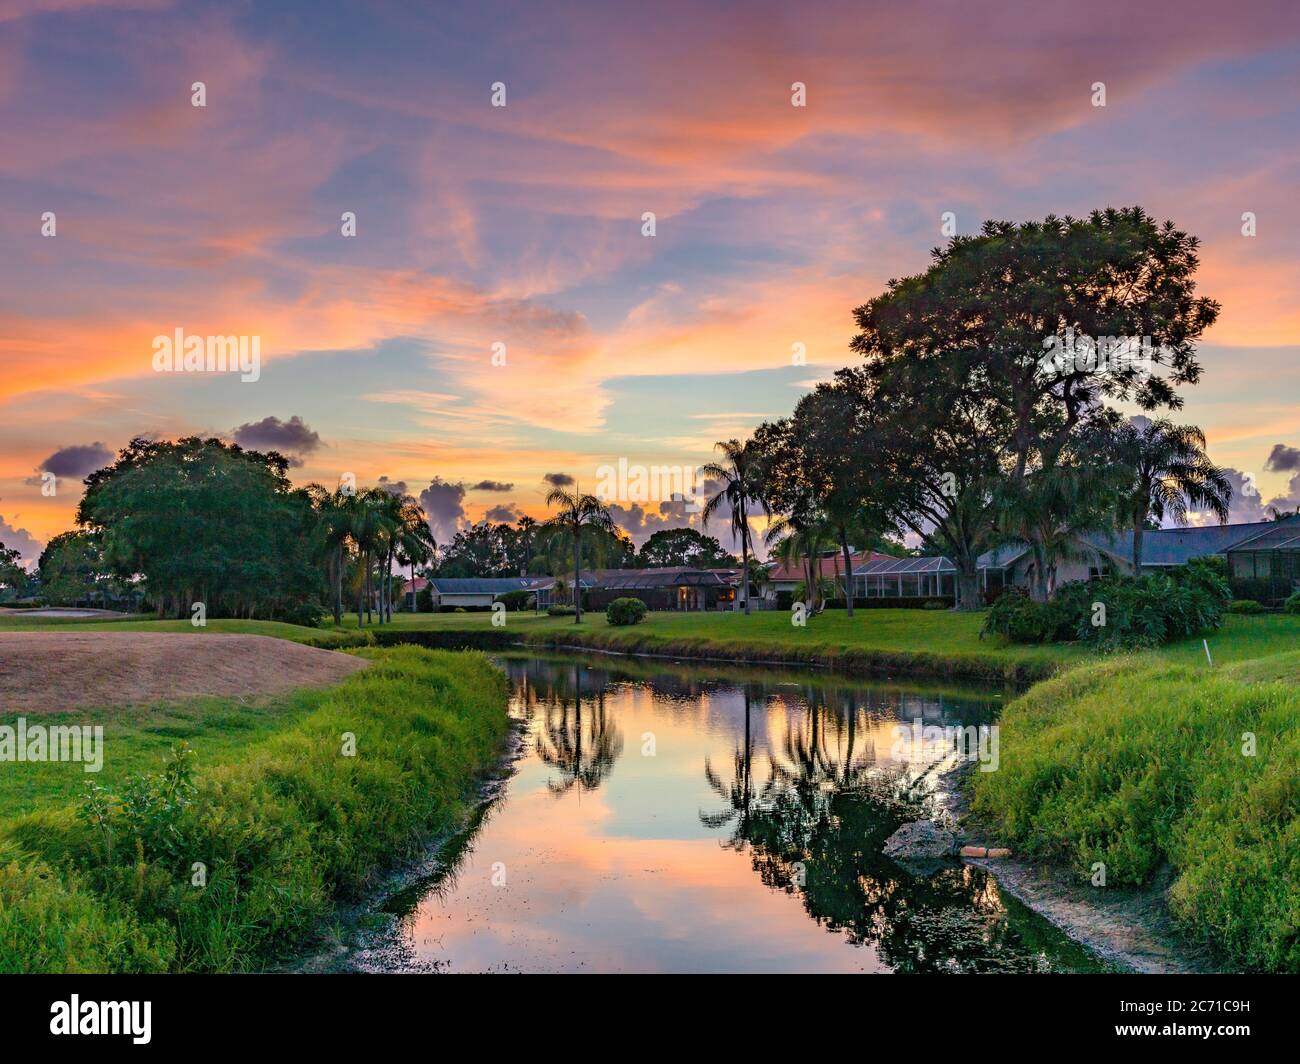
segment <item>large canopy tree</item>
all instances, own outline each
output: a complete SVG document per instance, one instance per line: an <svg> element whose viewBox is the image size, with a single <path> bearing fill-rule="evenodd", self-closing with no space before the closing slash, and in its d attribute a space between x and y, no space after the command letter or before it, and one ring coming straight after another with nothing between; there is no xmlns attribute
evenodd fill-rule
<svg viewBox="0 0 1300 1064"><path fill-rule="evenodd" d="M91 474L77 513L78 524L101 537L105 562L124 578L143 573L147 595L162 616L187 617L195 603L203 602L208 616L260 617L316 623L325 591L317 550L317 519L309 492L292 488L287 477L288 460L279 454L249 451L215 438L188 437L174 442L134 438L113 463Z"/></svg>
<svg viewBox="0 0 1300 1064"><path fill-rule="evenodd" d="M1005 478L1027 496L1026 477L1057 466L1073 441L1106 420L1106 402L1129 402L1145 410L1181 408L1179 388L1200 378L1195 343L1218 316L1219 304L1195 294L1198 240L1135 207L1092 212L1087 219L1049 217L1041 222L988 222L977 236L958 237L932 253L932 266L921 275L890 281L884 293L853 311L860 330L850 345L865 358L858 375L863 393L894 411L881 435L905 493L900 511L934 525L929 534L940 544L953 535L935 516L962 525L951 545L977 547L1000 516L994 495ZM973 574L956 555L960 584L972 586ZM1026 521L1031 536L1046 526Z"/></svg>
<svg viewBox="0 0 1300 1064"><path fill-rule="evenodd" d="M933 263L925 273L888 283L886 292L853 311L860 330L851 343L873 374L935 383L929 401L942 405L955 387L1000 404L1010 418L1003 444L1013 478L1020 479L1035 465L1051 468L1076 429L1087 424L1106 400L1131 401L1144 410L1181 408L1180 385L1195 384L1201 374L1194 344L1219 315L1219 303L1195 294L1198 240L1168 223L1159 224L1139 207L1094 211L1085 219L1050 216L1040 222L987 222L978 236L960 236L932 252ZM1150 355L1150 363L1087 357L1088 342L1135 337L1139 356ZM1055 358L1066 349L1080 357ZM960 377L949 371L959 364Z"/></svg>
<svg viewBox="0 0 1300 1064"><path fill-rule="evenodd" d="M638 550L636 561L638 565L647 568L657 568L677 566L691 566L701 568L735 567L739 564L737 558L726 551L715 537L706 535L693 528L683 527L655 531Z"/></svg>

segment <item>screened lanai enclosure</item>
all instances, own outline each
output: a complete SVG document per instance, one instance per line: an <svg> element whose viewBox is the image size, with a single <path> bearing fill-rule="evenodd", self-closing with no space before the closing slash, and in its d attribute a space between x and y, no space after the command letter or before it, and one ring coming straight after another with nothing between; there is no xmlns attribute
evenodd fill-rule
<svg viewBox="0 0 1300 1064"><path fill-rule="evenodd" d="M956 598L956 567L947 557L913 557L873 561L854 573L855 598L874 599Z"/></svg>
<svg viewBox="0 0 1300 1064"><path fill-rule="evenodd" d="M1273 529L1252 537L1227 549L1229 583L1235 598L1256 600L1266 605L1278 605L1300 588L1300 523L1293 519Z"/></svg>

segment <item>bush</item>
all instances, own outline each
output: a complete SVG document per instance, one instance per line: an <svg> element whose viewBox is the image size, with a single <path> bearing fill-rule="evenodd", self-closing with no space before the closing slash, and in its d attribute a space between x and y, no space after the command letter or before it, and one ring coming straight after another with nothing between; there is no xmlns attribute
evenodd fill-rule
<svg viewBox="0 0 1300 1064"><path fill-rule="evenodd" d="M1240 614L1251 615L1263 613L1265 609L1263 605L1255 600L1247 599L1236 599L1229 603L1227 607L1227 612L1235 614Z"/></svg>
<svg viewBox="0 0 1300 1064"><path fill-rule="evenodd" d="M1283 607L1285 612L1291 614L1300 614L1300 590L1286 599Z"/></svg>
<svg viewBox="0 0 1300 1064"><path fill-rule="evenodd" d="M928 610L945 610L951 608L949 603L945 601L936 599L925 599L921 608Z"/></svg>
<svg viewBox="0 0 1300 1064"><path fill-rule="evenodd" d="M1209 560L1197 560L1164 572L1137 577L1119 576L1091 582L1074 582L1063 585L1048 604L1034 602L1020 589L1009 589L996 601L986 617L981 634L1001 634L1016 643L1060 642L1077 640L1103 651L1128 650L1154 646L1218 628L1231 597L1220 567Z"/></svg>
<svg viewBox="0 0 1300 1064"><path fill-rule="evenodd" d="M647 606L639 599L631 597L625 597L612 600L606 608L607 623L612 626L630 626L642 622L647 612Z"/></svg>
<svg viewBox="0 0 1300 1064"><path fill-rule="evenodd" d="M1055 630L1049 619L1049 607L1032 600L1024 590L1011 588L1005 591L994 603L986 616L981 634L1000 634L1015 643L1027 644L1044 642Z"/></svg>
<svg viewBox="0 0 1300 1064"><path fill-rule="evenodd" d="M496 597L496 601L503 603L508 611L518 612L528 608L533 594L525 590L518 590L504 593Z"/></svg>
<svg viewBox="0 0 1300 1064"><path fill-rule="evenodd" d="M427 584L416 593L416 608L417 612L422 612L433 613L433 589L431 584Z"/></svg>
<svg viewBox="0 0 1300 1064"><path fill-rule="evenodd" d="M564 605L553 605L548 607L547 612L548 616L574 616L576 612L574 606Z"/></svg>

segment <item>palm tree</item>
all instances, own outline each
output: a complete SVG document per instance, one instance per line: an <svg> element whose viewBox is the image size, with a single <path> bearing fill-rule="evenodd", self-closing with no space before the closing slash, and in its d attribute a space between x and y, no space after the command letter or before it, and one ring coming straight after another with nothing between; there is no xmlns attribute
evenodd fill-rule
<svg viewBox="0 0 1300 1064"><path fill-rule="evenodd" d="M1114 462L1128 481L1121 493L1117 507L1119 521L1130 524L1133 529L1132 561L1135 576L1141 572L1143 534L1149 519L1159 524L1168 516L1180 525L1187 525L1189 508L1209 508L1224 524L1228 519L1232 488L1224 472L1211 461L1206 453L1206 439L1201 429L1192 425L1175 425L1164 419L1153 421L1139 416L1120 426L1113 439Z"/></svg>
<svg viewBox="0 0 1300 1064"><path fill-rule="evenodd" d="M1060 562L1081 554L1078 541L1080 535L1104 523L1111 474L1109 470L1080 466L1058 466L1031 472L1021 481L1009 481L1000 486L997 496L1000 531L1004 540L1027 543L1034 558L1034 599L1046 602L1054 588L1055 574Z"/></svg>
<svg viewBox="0 0 1300 1064"><path fill-rule="evenodd" d="M342 591L345 562L350 536L350 519L349 508L351 496L339 488L329 490L317 483L311 483L306 489L319 517L319 534L325 550L327 577L331 589L332 609L335 626L341 625L342 615Z"/></svg>
<svg viewBox="0 0 1300 1064"><path fill-rule="evenodd" d="M581 551L583 540L596 532L613 533L615 526L609 511L596 496L556 487L548 495L546 501L548 507L559 506L561 511L550 522L564 538L571 539L574 568L574 588L575 624L581 623Z"/></svg>
<svg viewBox="0 0 1300 1064"><path fill-rule="evenodd" d="M381 489L371 488L349 497L348 512L348 534L357 548L360 567L357 598L358 628L362 625L363 603L366 624L372 620L373 596L373 565L384 544L385 538L382 509L385 498L392 497Z"/></svg>
<svg viewBox="0 0 1300 1064"><path fill-rule="evenodd" d="M416 609L415 594L416 565L429 563L435 555L437 544L429 527L426 512L412 496L402 496L396 537L397 547L396 558L399 566L409 566L411 577L412 613Z"/></svg>
<svg viewBox="0 0 1300 1064"><path fill-rule="evenodd" d="M793 568L797 562L802 566L805 577L805 601L811 614L817 612L821 597L820 557L823 551L834 543L834 529L832 523L819 514L778 516L769 526L764 539L772 548L772 554L788 568Z"/></svg>
<svg viewBox="0 0 1300 1064"><path fill-rule="evenodd" d="M733 539L739 538L742 550L742 580L745 615L751 614L748 575L752 536L748 521L749 504L756 504L770 517L770 508L766 500L761 463L749 441L743 444L734 438L714 444L723 453L724 461L707 463L698 470L704 478L723 482L723 487L704 505L701 515L702 523L706 529L710 518L726 504L730 511Z"/></svg>

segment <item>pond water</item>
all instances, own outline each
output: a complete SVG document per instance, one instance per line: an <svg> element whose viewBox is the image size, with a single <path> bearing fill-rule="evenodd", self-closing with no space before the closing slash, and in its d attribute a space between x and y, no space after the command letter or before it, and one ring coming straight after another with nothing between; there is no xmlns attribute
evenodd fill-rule
<svg viewBox="0 0 1300 1064"><path fill-rule="evenodd" d="M521 731L519 759L473 826L441 850L432 873L386 902L391 919L364 935L343 966L362 971L697 972L972 972L1097 970L1093 956L1001 891L986 871L952 861L923 868L904 868L880 854L882 844L899 824L945 804L934 770L954 749L937 731L945 725L969 727L994 721L1004 694L857 681L823 674L593 656L501 655L496 658L511 678L511 711Z"/></svg>

